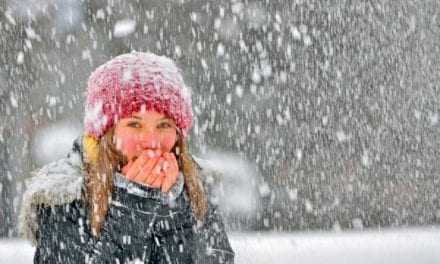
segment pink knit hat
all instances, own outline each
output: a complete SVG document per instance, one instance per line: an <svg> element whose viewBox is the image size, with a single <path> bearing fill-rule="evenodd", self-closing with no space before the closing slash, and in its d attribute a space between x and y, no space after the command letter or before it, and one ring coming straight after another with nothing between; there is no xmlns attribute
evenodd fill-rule
<svg viewBox="0 0 440 264"><path fill-rule="evenodd" d="M149 53L134 52L118 56L98 67L90 76L86 93L84 125L85 133L98 139L120 119L128 117L134 112L139 111L143 108L159 112L174 120L177 126L181 131L183 137L186 138L192 125L193 114L191 106L191 94L189 89L184 83L181 71L170 58Z"/></svg>

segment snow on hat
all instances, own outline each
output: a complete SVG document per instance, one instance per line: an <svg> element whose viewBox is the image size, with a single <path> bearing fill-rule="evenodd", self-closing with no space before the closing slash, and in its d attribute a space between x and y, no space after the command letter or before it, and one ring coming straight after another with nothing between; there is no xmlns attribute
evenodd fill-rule
<svg viewBox="0 0 440 264"><path fill-rule="evenodd" d="M128 117L133 113L142 110L154 110L161 113L174 120L182 135L185 139L192 125L193 114L191 106L191 93L189 89L184 83L181 71L170 58L149 53L133 52L118 56L98 67L91 75L89 79L86 94L84 125L86 134L98 139L103 135L120 119Z"/></svg>

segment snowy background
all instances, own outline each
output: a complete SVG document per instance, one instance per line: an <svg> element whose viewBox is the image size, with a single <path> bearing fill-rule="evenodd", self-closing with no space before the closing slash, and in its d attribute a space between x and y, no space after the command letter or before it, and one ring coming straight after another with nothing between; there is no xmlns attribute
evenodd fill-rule
<svg viewBox="0 0 440 264"><path fill-rule="evenodd" d="M395 248L399 248L410 230L421 237L429 234L425 226L440 226L440 150L440 50L440 4L437 0L417 1L372 0L368 1L282 0L154 0L150 1L96 0L3 0L0 6L0 238L15 239L17 214L29 171L64 156L70 148L73 140L82 130L84 91L87 79L93 69L114 56L134 50L153 52L173 58L183 70L185 81L191 87L195 120L190 146L195 155L208 158L225 171L225 178L219 192L229 231L246 233L233 238L242 260L265 248L268 257L272 235L260 242L246 243L244 239L255 239L257 232L269 232L293 237L302 243L336 250L333 241L347 241L352 233L375 246L375 236L387 241L396 233ZM438 257L416 246L405 253L429 260ZM377 230L392 228L392 233L377 231L363 234L363 230ZM373 254L381 254L380 248L366 246ZM12 242L2 242L0 250L8 246ZM431 246L439 242L433 238Z"/></svg>

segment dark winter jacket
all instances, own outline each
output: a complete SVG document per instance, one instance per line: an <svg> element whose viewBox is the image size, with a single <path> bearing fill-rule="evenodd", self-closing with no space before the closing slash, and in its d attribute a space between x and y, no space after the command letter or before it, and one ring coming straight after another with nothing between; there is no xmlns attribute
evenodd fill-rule
<svg viewBox="0 0 440 264"><path fill-rule="evenodd" d="M82 169L83 161L81 136L75 142L72 150L67 157L49 164L38 170L31 179L23 198L20 216L20 231L25 238L31 240L36 247L34 263L199 263L234 263L234 254L227 237L221 215L214 203L209 198L209 207L206 220L202 223L196 221L191 211L188 198L183 188L183 175L179 175L179 180L168 196L157 190L126 180L121 174L116 174L115 185L109 210L100 235L98 239L94 238L91 233L87 209L80 193L84 190ZM216 179L218 172L203 165L203 160L195 159L202 167L200 175L209 196L209 182Z"/></svg>

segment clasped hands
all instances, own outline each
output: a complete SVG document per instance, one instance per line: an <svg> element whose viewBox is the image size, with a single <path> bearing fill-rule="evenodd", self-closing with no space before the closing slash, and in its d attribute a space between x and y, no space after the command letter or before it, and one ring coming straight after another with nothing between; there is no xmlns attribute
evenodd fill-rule
<svg viewBox="0 0 440 264"><path fill-rule="evenodd" d="M155 188L159 188L164 192L168 192L178 179L179 169L175 155L173 153L163 152L157 148L156 150L148 149L141 152L141 154L134 160L129 161L122 169L122 172L126 178L149 187Z"/></svg>

